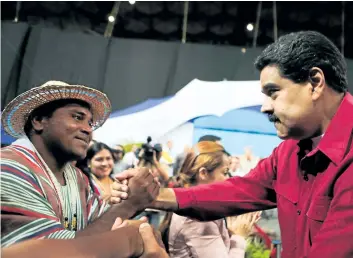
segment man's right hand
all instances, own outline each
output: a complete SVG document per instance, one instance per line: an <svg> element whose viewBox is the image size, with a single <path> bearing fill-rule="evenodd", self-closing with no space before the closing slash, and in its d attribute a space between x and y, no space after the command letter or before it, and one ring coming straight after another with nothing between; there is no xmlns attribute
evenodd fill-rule
<svg viewBox="0 0 353 258"><path fill-rule="evenodd" d="M169 257L164 248L157 241L152 227L147 223L144 223L139 226L139 231L143 241L144 245L144 250L141 256L139 257L144 258L169 258Z"/></svg>
<svg viewBox="0 0 353 258"><path fill-rule="evenodd" d="M116 180L112 186L112 192L111 203L119 203L122 199L126 199L128 198L127 202L128 202L139 211L145 209L151 203L155 200L159 192L159 186L158 182L147 168L135 168L124 171L116 176Z"/></svg>

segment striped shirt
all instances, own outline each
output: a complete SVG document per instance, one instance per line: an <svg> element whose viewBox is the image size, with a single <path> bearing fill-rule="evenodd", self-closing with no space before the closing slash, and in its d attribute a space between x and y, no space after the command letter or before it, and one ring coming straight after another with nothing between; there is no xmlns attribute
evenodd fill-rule
<svg viewBox="0 0 353 258"><path fill-rule="evenodd" d="M6 247L15 243L30 239L41 239L45 238L58 239L70 239L75 238L76 231L66 230L62 223L65 215L72 222L73 212L70 205L72 196L78 196L70 193L70 189L66 186L62 186L62 193L65 205L64 216L60 205L60 201L46 173L36 152L19 145L15 144L1 149L1 159L0 164L1 172L0 176L1 184L1 246ZM107 210L110 206L102 201L90 188L87 177L79 170L75 168L74 180L75 178L79 191L79 199L76 203L77 223L77 231L82 230Z"/></svg>

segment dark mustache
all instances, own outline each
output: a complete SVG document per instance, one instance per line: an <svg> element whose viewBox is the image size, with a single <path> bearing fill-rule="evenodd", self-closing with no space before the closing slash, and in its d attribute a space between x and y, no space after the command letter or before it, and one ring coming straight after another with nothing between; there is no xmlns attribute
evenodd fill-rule
<svg viewBox="0 0 353 258"><path fill-rule="evenodd" d="M278 117L276 115L272 114L268 114L268 118L270 122L279 122L280 121Z"/></svg>

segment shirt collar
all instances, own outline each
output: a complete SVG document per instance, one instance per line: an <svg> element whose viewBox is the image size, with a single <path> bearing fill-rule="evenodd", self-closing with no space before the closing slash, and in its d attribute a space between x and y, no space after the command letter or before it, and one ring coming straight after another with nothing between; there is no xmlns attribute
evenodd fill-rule
<svg viewBox="0 0 353 258"><path fill-rule="evenodd" d="M318 146L322 138L323 138L324 134L313 138L311 138L312 142L312 149L316 149Z"/></svg>
<svg viewBox="0 0 353 258"><path fill-rule="evenodd" d="M318 145L318 149L323 153L336 165L343 159L345 155L350 144L350 138L352 137L353 121L353 97L350 93L346 93L337 111L329 125L323 137L320 141Z"/></svg>

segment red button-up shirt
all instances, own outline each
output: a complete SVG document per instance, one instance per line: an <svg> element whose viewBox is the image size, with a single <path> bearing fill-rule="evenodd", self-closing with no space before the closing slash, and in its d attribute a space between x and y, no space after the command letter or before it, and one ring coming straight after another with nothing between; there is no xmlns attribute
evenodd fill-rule
<svg viewBox="0 0 353 258"><path fill-rule="evenodd" d="M211 220L230 215L236 215L252 211L277 207L283 247L282 257L291 258L343 258L353 257L353 99L352 95L347 93L318 146L302 158L298 158L299 142L294 140L286 140L279 145L268 158L261 160L257 166L244 177L235 177L223 182L183 189L174 189L180 210L178 214L191 216L203 220Z"/></svg>

